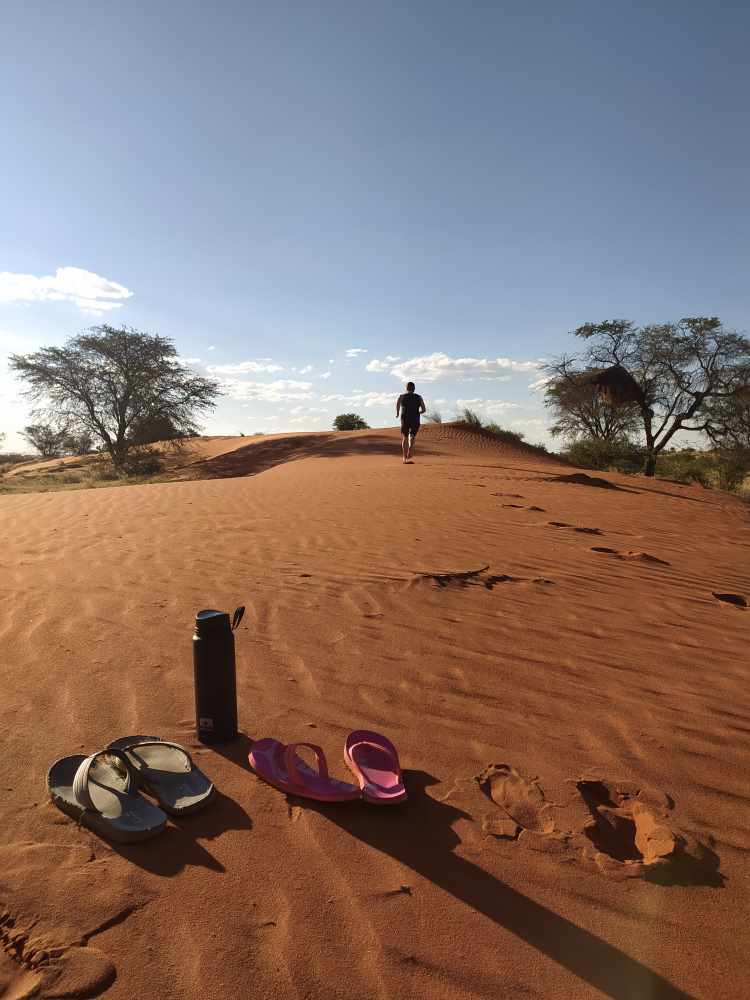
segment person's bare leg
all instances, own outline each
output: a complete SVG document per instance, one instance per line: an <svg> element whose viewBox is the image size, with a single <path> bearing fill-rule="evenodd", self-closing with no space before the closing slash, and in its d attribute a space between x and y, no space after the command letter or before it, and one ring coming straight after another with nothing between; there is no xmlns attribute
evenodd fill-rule
<svg viewBox="0 0 750 1000"><path fill-rule="evenodd" d="M416 435L412 435L410 432L408 442L408 453L407 457L410 459L412 458L413 450L416 438Z"/></svg>
<svg viewBox="0 0 750 1000"><path fill-rule="evenodd" d="M402 434L402 447L403 461L405 465L408 460L409 453L408 434Z"/></svg>

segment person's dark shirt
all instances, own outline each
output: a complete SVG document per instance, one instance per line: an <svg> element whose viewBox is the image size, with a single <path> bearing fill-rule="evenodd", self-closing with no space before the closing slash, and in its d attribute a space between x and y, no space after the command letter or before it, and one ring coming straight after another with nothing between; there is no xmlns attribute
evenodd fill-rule
<svg viewBox="0 0 750 1000"><path fill-rule="evenodd" d="M420 424L420 412L421 408L424 404L422 398L419 394L407 392L403 394L399 397L400 418L406 424L414 426Z"/></svg>

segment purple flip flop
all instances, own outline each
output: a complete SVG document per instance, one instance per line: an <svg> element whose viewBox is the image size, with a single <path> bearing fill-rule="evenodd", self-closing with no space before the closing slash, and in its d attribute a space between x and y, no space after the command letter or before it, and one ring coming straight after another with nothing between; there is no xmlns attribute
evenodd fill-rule
<svg viewBox="0 0 750 1000"><path fill-rule="evenodd" d="M344 751L344 760L357 779L365 801L379 805L396 804L404 802L408 796L403 783L402 773L396 748L385 736L371 731L359 730L351 733L347 738Z"/></svg>
<svg viewBox="0 0 750 1000"><path fill-rule="evenodd" d="M254 743L248 757L251 768L265 781L286 793L326 802L342 802L356 800L361 797L360 789L354 785L329 777L324 751L318 746L304 741L286 745L272 738L265 738ZM300 747L306 747L314 752L318 765L318 771L313 770L296 752Z"/></svg>

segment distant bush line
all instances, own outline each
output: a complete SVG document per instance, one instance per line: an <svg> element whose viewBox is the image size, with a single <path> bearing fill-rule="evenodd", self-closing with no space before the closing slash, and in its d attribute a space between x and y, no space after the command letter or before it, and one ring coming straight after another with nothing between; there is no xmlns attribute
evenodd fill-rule
<svg viewBox="0 0 750 1000"><path fill-rule="evenodd" d="M657 457L656 476L683 483L697 483L705 487L715 487L732 492L740 491L750 473L750 448L727 448L702 451L689 448L664 450ZM630 474L637 474L643 469L645 450L642 446L626 439L608 440L581 438L570 443L561 453L562 457L580 467L603 471L614 471Z"/></svg>

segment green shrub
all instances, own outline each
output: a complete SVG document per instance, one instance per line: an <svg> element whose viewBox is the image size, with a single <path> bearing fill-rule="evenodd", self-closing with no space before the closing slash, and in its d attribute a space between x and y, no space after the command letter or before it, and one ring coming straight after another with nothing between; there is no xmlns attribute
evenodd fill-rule
<svg viewBox="0 0 750 1000"><path fill-rule="evenodd" d="M747 476L750 475L750 449L744 448L735 448L731 449L722 449L714 454L717 482L720 488L731 492L735 492L741 489Z"/></svg>
<svg viewBox="0 0 750 1000"><path fill-rule="evenodd" d="M603 471L612 469L626 473L635 473L642 470L645 455L642 447L624 438L609 440L584 437L571 442L562 454L568 461L580 467Z"/></svg>
<svg viewBox="0 0 750 1000"><path fill-rule="evenodd" d="M153 452L148 451L144 452L137 451L129 454L124 467L126 474L132 476L148 476L155 475L163 471L164 465L160 456Z"/></svg>
<svg viewBox="0 0 750 1000"><path fill-rule="evenodd" d="M95 482L110 481L115 481L120 478L118 474L109 463L103 463L93 467L89 473L90 480Z"/></svg>
<svg viewBox="0 0 750 1000"><path fill-rule="evenodd" d="M458 418L459 422L479 430L482 426L482 421L479 415L474 411L467 407L458 413Z"/></svg>
<svg viewBox="0 0 750 1000"><path fill-rule="evenodd" d="M709 454L688 449L678 451L664 451L657 456L656 475L665 478L684 484L697 483L705 487L710 487L715 477L714 472L714 462Z"/></svg>
<svg viewBox="0 0 750 1000"><path fill-rule="evenodd" d="M333 424L334 429L338 431L357 430L369 429L369 425L358 414L352 413L342 414L335 417Z"/></svg>
<svg viewBox="0 0 750 1000"><path fill-rule="evenodd" d="M0 464L5 468L17 464L28 462L34 460L36 456L22 453L14 453L0 453Z"/></svg>
<svg viewBox="0 0 750 1000"><path fill-rule="evenodd" d="M432 410L425 414L425 420L427 423L438 424L442 424L442 417L439 411L436 410Z"/></svg>
<svg viewBox="0 0 750 1000"><path fill-rule="evenodd" d="M483 424L484 429L506 443L521 443L524 438L523 432L515 431L504 428L493 421Z"/></svg>

